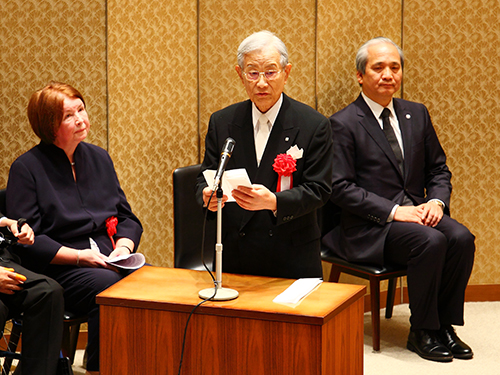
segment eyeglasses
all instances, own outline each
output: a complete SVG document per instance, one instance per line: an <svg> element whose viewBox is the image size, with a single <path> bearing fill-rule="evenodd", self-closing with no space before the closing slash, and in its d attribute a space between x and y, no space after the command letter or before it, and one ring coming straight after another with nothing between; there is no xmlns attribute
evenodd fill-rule
<svg viewBox="0 0 500 375"><path fill-rule="evenodd" d="M275 80L278 76L283 70L269 70L262 72L258 71L254 71L244 72L243 73L248 81L257 81L259 80L261 75L263 75L266 80L270 81Z"/></svg>

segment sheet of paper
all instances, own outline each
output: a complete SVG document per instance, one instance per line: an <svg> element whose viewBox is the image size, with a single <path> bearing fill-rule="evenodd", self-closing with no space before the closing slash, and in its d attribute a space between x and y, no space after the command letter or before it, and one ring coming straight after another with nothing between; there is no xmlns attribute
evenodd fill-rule
<svg viewBox="0 0 500 375"><path fill-rule="evenodd" d="M131 254L119 256L109 260L106 260L106 263L120 268L127 269L137 269L141 267L145 264L145 258L143 254L139 253L133 253Z"/></svg>
<svg viewBox="0 0 500 375"><path fill-rule="evenodd" d="M100 249L96 242L90 237L89 236L90 249L92 250L100 253Z"/></svg>
<svg viewBox="0 0 500 375"><path fill-rule="evenodd" d="M251 187L252 185L246 169L242 168L237 169L227 170L223 173L222 180L222 186L223 194L228 195L228 202L233 202L235 201L231 194L231 191L239 186L244 186ZM212 187L214 182L215 176L216 171L206 169L203 173L205 179L208 185Z"/></svg>
<svg viewBox="0 0 500 375"><path fill-rule="evenodd" d="M277 303L296 304L303 298L315 289L323 281L319 278L303 278L297 280L291 285L283 292L274 298L273 302Z"/></svg>

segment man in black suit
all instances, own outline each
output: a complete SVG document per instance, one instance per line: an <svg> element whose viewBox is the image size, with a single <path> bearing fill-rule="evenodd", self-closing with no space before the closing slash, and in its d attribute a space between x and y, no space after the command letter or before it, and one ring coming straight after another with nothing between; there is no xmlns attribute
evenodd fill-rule
<svg viewBox="0 0 500 375"><path fill-rule="evenodd" d="M246 90L250 100L235 104L212 114L205 142L206 147L202 170L217 168L223 144L229 136L237 142L226 169L246 168L253 187L240 186L231 192L236 202L227 202L227 191L223 198L223 272L290 278L313 277L322 277L320 254L320 231L317 220L316 210L328 200L331 193L332 159L332 137L328 119L310 107L288 97L283 91L291 69L286 48L281 40L268 31L261 31L246 38L239 46L237 72ZM197 186L199 199L206 205L212 192L212 186L208 186L200 173ZM280 160L294 171L290 178L280 177L273 167L276 158ZM303 152L302 156L284 156L294 146ZM211 211L216 211L216 200L214 196L207 208Z"/></svg>
<svg viewBox="0 0 500 375"><path fill-rule="evenodd" d="M425 359L446 362L454 358L469 359L473 356L472 350L458 338L452 325L463 325L464 293L473 265L475 248L474 237L466 227L449 217L451 186L451 174L446 164L445 154L439 142L426 107L421 104L393 98L393 94L399 90L402 78L403 54L400 48L387 38L374 38L360 48L356 57L357 78L362 90L357 100L330 117L334 138L334 169L332 201L342 209L339 247L333 237L325 236L324 243L348 261L381 264L386 262L408 266L407 278L411 313L411 327L407 347Z"/></svg>
<svg viewBox="0 0 500 375"><path fill-rule="evenodd" d="M2 330L7 319L23 315L22 353L20 365L22 374L33 374L52 375L56 374L62 339L64 306L63 291L59 284L46 276L34 273L18 264L19 259L8 250L8 245L3 236L0 245L0 326ZM34 241L34 234L32 229L28 224L24 224L18 229L18 222L5 217L0 212L0 227L8 227L13 236L17 237L17 241L22 244L32 245Z"/></svg>

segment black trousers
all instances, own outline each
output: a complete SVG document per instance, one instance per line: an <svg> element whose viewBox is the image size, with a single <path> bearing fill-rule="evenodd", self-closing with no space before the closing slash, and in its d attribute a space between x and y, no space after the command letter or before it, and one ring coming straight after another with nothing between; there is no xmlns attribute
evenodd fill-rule
<svg viewBox="0 0 500 375"><path fill-rule="evenodd" d="M75 267L61 266L52 268L57 269L57 273L51 274L60 284L64 289L65 309L76 314L88 315L88 332L87 355L87 371L99 371L99 307L96 303L95 296L126 276L127 272L120 274L114 271L103 268L81 268Z"/></svg>
<svg viewBox="0 0 500 375"><path fill-rule="evenodd" d="M407 280L411 314L410 321L412 329L423 329L436 330L445 325L464 325L464 300L465 290L473 267L475 248L474 242L475 238L467 228L445 214L439 224L433 228L413 223L393 222L390 230L386 239L384 253L385 261L394 264L405 264L408 268Z"/></svg>
<svg viewBox="0 0 500 375"><path fill-rule="evenodd" d="M19 291L12 295L0 294L0 322L2 330L6 319L18 316L23 313L21 364L22 374L56 375L58 360L61 348L63 325L64 304L62 287L58 283L46 276L34 273L12 261L4 258L0 258L0 265L9 268L14 268L16 272L25 275L27 279L22 286L23 290Z"/></svg>

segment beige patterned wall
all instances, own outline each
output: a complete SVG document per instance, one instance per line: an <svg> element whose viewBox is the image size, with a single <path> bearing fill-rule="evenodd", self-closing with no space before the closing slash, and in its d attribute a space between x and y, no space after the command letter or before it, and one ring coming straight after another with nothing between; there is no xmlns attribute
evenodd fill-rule
<svg viewBox="0 0 500 375"><path fill-rule="evenodd" d="M402 1L384 0L375 6L359 0L245 0L241 1L213 0L144 1L140 0L71 1L71 12L65 0L0 0L0 78L2 93L0 100L1 151L3 166L0 184L5 186L8 166L16 156L36 143L25 117L26 102L31 92L53 78L70 82L83 91L87 100L93 128L89 141L107 147L114 161L122 185L134 210L143 223L145 232L141 249L150 263L161 266L173 266L172 169L200 162L205 134L210 113L232 103L246 99L245 91L235 72L236 50L241 40L252 32L264 29L272 30L287 44L293 69L285 90L289 95L314 107L327 116L351 102L359 93L354 66L354 56L358 46L371 37L384 35L403 45L407 57L403 92L404 98L425 103L429 108L454 174L453 215L471 228L477 237L477 258L470 284L500 284L499 234L495 230L500 224L498 169L500 104L498 68L500 28L497 15L500 8L498 0L468 2L413 0ZM109 124L106 124L106 83L109 94ZM106 47L108 54L106 81Z"/></svg>
<svg viewBox="0 0 500 375"><path fill-rule="evenodd" d="M1 129L0 148L2 167L0 174L0 187L6 186L9 167L15 158L37 144L39 140L33 133L27 120L26 109L29 98L34 91L41 88L51 80L56 80L72 84L81 91L88 105L92 129L87 140L102 147L107 147L106 100L105 24L105 1L74 0L70 3L63 0L0 0L0 125Z"/></svg>
<svg viewBox="0 0 500 375"><path fill-rule="evenodd" d="M499 156L500 152L500 92L499 51L500 29L499 17L500 5L498 0L489 1L459 2L448 0L405 0L404 47L407 58L404 93L406 99L422 102L428 106L435 126L448 158L448 163L453 174L453 190L451 205L452 216L467 225L476 236L476 260L470 284L500 284L500 230L500 184Z"/></svg>
<svg viewBox="0 0 500 375"><path fill-rule="evenodd" d="M223 0L202 0L200 4L200 130L203 144L210 114L233 103L248 99L245 90L235 70L237 49L240 43L251 33L266 29L276 33L286 44L289 54L289 61L292 65L291 75L285 88L287 94L314 107L315 103L315 0L246 0L235 2Z"/></svg>
<svg viewBox="0 0 500 375"><path fill-rule="evenodd" d="M177 167L194 164L198 162L197 48L197 22L196 1L190 0L162 1L108 0L109 74L109 151L115 163L119 178L132 208L143 224L144 232L140 249L151 264L162 266L173 266L172 171Z"/></svg>
<svg viewBox="0 0 500 375"><path fill-rule="evenodd" d="M356 99L360 92L359 85L356 78L355 57L358 48L366 41L376 36L387 36L397 43L401 43L401 0L387 0L379 1L375 7L363 0L318 0L317 63L318 88L317 93L317 110L328 117L349 104Z"/></svg>

